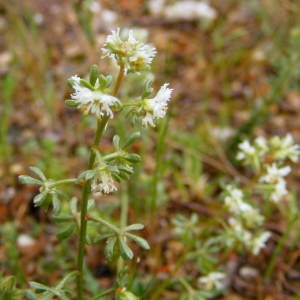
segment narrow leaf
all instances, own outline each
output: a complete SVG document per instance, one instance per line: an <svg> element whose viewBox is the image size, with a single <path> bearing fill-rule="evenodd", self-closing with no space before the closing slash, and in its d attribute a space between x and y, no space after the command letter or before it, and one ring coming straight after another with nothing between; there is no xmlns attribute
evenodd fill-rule
<svg viewBox="0 0 300 300"><path fill-rule="evenodd" d="M138 224L138 223L136 224L132 224L126 227L125 226L125 231L130 231L141 230L145 227L144 226L143 224Z"/></svg>
<svg viewBox="0 0 300 300"><path fill-rule="evenodd" d="M75 231L75 227L74 224L69 225L68 227L57 233L57 237L62 240L62 239L66 239L70 237L74 232Z"/></svg>
<svg viewBox="0 0 300 300"><path fill-rule="evenodd" d="M136 132L132 134L122 147L124 149L131 145L132 144L138 139L141 137L141 133L140 132Z"/></svg>
<svg viewBox="0 0 300 300"><path fill-rule="evenodd" d="M43 191L44 192L40 193L34 197L33 201L36 206L41 206L43 203L45 199L46 201L47 196L47 192Z"/></svg>
<svg viewBox="0 0 300 300"><path fill-rule="evenodd" d="M65 100L65 104L70 107L77 107L78 106L78 102L74 100L70 99L66 99L68 100Z"/></svg>
<svg viewBox="0 0 300 300"><path fill-rule="evenodd" d="M33 172L44 181L47 180L46 176L44 174L39 168L35 167L31 166L33 167L29 167L29 169Z"/></svg>
<svg viewBox="0 0 300 300"><path fill-rule="evenodd" d="M149 250L150 249L150 245L148 243L145 239L135 235L128 233L126 233L126 237L127 236L132 240L135 242L141 247L146 250Z"/></svg>
<svg viewBox="0 0 300 300"><path fill-rule="evenodd" d="M112 260L114 256L114 250L116 243L117 239L116 237L112 237L108 239L106 243L105 252L106 256L108 260Z"/></svg>
<svg viewBox="0 0 300 300"><path fill-rule="evenodd" d="M116 134L113 138L113 144L115 148L115 149L119 150L120 148L120 137L117 135Z"/></svg>
<svg viewBox="0 0 300 300"><path fill-rule="evenodd" d="M17 178L19 178L19 180L22 184L37 185L42 185L43 183L43 182L34 178L30 176L25 175L21 175Z"/></svg>
<svg viewBox="0 0 300 300"><path fill-rule="evenodd" d="M49 287L43 284L36 282L32 282L34 281L30 282L29 281L29 285L33 288L39 291L50 291L53 290Z"/></svg>
<svg viewBox="0 0 300 300"><path fill-rule="evenodd" d="M89 79L92 86L95 86L95 84L99 75L99 71L98 66L94 64L94 66L93 64L90 71L90 75Z"/></svg>
<svg viewBox="0 0 300 300"><path fill-rule="evenodd" d="M124 238L125 237L121 237L120 236L119 241L121 256L125 259L132 259L134 255L132 251L128 245L127 244Z"/></svg>

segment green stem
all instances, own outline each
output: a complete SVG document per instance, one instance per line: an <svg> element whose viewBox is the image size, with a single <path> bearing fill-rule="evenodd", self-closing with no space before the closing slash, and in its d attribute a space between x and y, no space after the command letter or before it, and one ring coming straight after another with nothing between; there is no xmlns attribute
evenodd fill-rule
<svg viewBox="0 0 300 300"><path fill-rule="evenodd" d="M118 228L112 224L108 222L100 217L94 218L96 217L87 216L87 220L90 221L92 221L100 223L104 225L116 233L119 234L120 232L119 228Z"/></svg>
<svg viewBox="0 0 300 300"><path fill-rule="evenodd" d="M128 205L129 203L128 198L127 187L125 183L122 183L121 205L121 209L120 226L121 230L122 230L127 226L128 216ZM121 256L118 261L117 268L117 273L118 273L123 269L124 265L124 261Z"/></svg>
<svg viewBox="0 0 300 300"><path fill-rule="evenodd" d="M280 254L282 249L292 230L296 220L298 219L296 218L292 220L291 220L285 232L284 233L281 237L274 251L265 273L265 279L269 279L273 272L277 259Z"/></svg>
<svg viewBox="0 0 300 300"><path fill-rule="evenodd" d="M165 147L165 140L168 124L168 119L165 119L160 125L158 138L156 151L155 158L155 167L154 174L152 180L151 187L152 189L151 194L150 209L151 217L157 208L158 204L158 185L162 175L162 170L161 166L163 165L162 161Z"/></svg>
<svg viewBox="0 0 300 300"><path fill-rule="evenodd" d="M193 296L194 292L193 288L191 287L185 279L181 278L178 279L178 280L181 285L185 288L189 295L189 296Z"/></svg>
<svg viewBox="0 0 300 300"><path fill-rule="evenodd" d="M139 105L144 102L142 101L132 101L130 102L126 102L122 104L122 108L123 107L138 106Z"/></svg>
<svg viewBox="0 0 300 300"><path fill-rule="evenodd" d="M64 184L70 183L74 183L79 179L75 178L69 178L71 179L67 179L59 180L50 185L50 187L51 187Z"/></svg>
<svg viewBox="0 0 300 300"><path fill-rule="evenodd" d="M83 187L81 207L80 209L81 213L80 218L80 229L79 242L77 262L77 266L79 273L77 280L77 284L78 300L83 300L83 268L84 252L86 241L86 233L87 221L86 217L87 209L88 198L90 193L90 181L86 181ZM98 145L104 130L106 124L109 117L105 117L101 120L98 120L96 134L93 147ZM95 159L95 152L90 150L90 153L88 165L88 169L91 169L94 163Z"/></svg>
<svg viewBox="0 0 300 300"><path fill-rule="evenodd" d="M86 181L83 187L82 198L80 210L81 214L80 215L80 229L78 250L77 261L77 268L79 272L77 279L77 296L78 294L77 300L83 300L84 293L83 284L83 271L84 253L86 241L87 217L87 210L88 198L90 193L91 185L90 181ZM95 137L93 145L90 150L88 165L87 169L91 169L94 164L96 154L92 149L98 147L100 141L109 118L108 116L104 116L103 118L97 121L97 128ZM119 90L122 81L124 76L124 66L120 66L119 74L116 81L115 87L111 95L116 95Z"/></svg>

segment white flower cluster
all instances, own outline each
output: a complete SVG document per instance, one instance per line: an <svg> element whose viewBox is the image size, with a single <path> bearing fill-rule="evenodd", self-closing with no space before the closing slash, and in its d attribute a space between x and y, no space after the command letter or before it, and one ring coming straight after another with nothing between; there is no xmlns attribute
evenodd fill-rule
<svg viewBox="0 0 300 300"><path fill-rule="evenodd" d="M151 13L156 16L164 17L169 20L174 22L179 21L197 21L199 20L209 22L213 21L216 18L217 14L216 10L212 7L206 2L202 1L188 0L184 0L178 1L169 5L167 5L165 0L152 0L148 2L148 7Z"/></svg>
<svg viewBox="0 0 300 300"><path fill-rule="evenodd" d="M247 140L243 141L239 146L239 151L236 158L241 161L246 165L252 166L256 173L256 178L251 189L263 194L263 199L277 203L283 199L288 193L285 177L291 172L291 167L284 165L285 160L289 160L297 163L300 152L300 146L295 144L291 135L281 138L277 136L273 137L268 140L262 137L256 138L252 144ZM242 190L230 185L225 187L224 196L224 202L226 207L232 216L229 220L229 226L227 229L226 244L231 247L238 241L248 249L255 255L259 253L261 249L265 247L267 240L272 236L270 232L259 229L264 221L264 217L260 214L259 210L245 201L246 193Z"/></svg>
<svg viewBox="0 0 300 300"><path fill-rule="evenodd" d="M266 139L263 137L259 137L254 140L254 142L252 146L248 140L246 140L239 144L239 151L237 155L237 160L242 160L245 165L249 165L254 167L255 169L259 169L261 160L265 156L269 149L267 143Z"/></svg>
<svg viewBox="0 0 300 300"><path fill-rule="evenodd" d="M263 184L261 187L268 196L270 200L276 203L283 199L288 193L286 186L286 182L284 178L286 176L291 172L291 167L283 165L285 160L289 160L292 162L298 162L300 151L300 146L294 143L293 137L289 134L282 138L275 136L267 140L265 138L261 137L255 139L252 146L248 140L243 141L239 146L239 151L237 155L237 159L242 161L244 165L248 165L254 168L258 174L263 174L258 181Z"/></svg>
<svg viewBox="0 0 300 300"><path fill-rule="evenodd" d="M259 213L259 210L255 208L244 200L244 195L243 191L231 185L227 185L225 189L225 196L224 200L226 208L235 216L240 218L249 226L261 225L262 224L264 220L263 216Z"/></svg>
<svg viewBox="0 0 300 300"><path fill-rule="evenodd" d="M284 178L286 176L290 173L291 169L289 166L286 166L281 168L280 169L276 163L271 164L273 165L268 165L266 168L266 174L259 179L260 182L265 183L268 185L267 190L271 191L270 192L270 200L276 203L280 201L284 196L288 194L288 192L286 186L286 182Z"/></svg>
<svg viewBox="0 0 300 300"><path fill-rule="evenodd" d="M115 96L110 94L111 77L101 75L95 67L93 70L92 68L89 82L75 75L69 79L74 91L71 95L72 100L68 100L68 105L77 107L86 114L91 114L99 118L106 116L113 119L114 114L113 112L116 107L119 110L125 107L129 107L129 111L135 114L142 118L142 125L146 127L150 126L154 127L156 122L161 118L165 117L170 99L173 90L168 87L168 83L163 84L153 99L148 97L153 89L146 86L143 98L124 105ZM107 38L103 49L103 53L117 61L119 65L124 67L125 73L147 69L151 63L157 51L150 45L144 44L135 38L132 30L124 30L125 34L128 38L121 39L120 28L111 33Z"/></svg>
<svg viewBox="0 0 300 300"><path fill-rule="evenodd" d="M226 274L221 272L211 272L205 276L200 277L198 280L201 286L202 287L206 290L210 290L214 289L221 290L225 288L225 284Z"/></svg>
<svg viewBox="0 0 300 300"><path fill-rule="evenodd" d="M117 191L117 186L116 188L115 182L109 170L108 170L104 169L99 169L95 174L92 180L91 185L91 189L93 193L98 194L108 194L112 192Z"/></svg>
<svg viewBox="0 0 300 300"><path fill-rule="evenodd" d="M180 1L166 7L165 12L165 17L170 20L175 21L180 21L185 20L183 21L203 20L209 22L215 19L217 14L215 9L212 8L208 3L190 0L183 0L185 1Z"/></svg>
<svg viewBox="0 0 300 300"><path fill-rule="evenodd" d="M275 160L283 160L288 159L293 162L298 162L299 158L300 150L300 146L294 143L294 142L293 138L291 134L289 134L281 139L279 136L275 136L271 138L269 143Z"/></svg>
<svg viewBox="0 0 300 300"><path fill-rule="evenodd" d="M109 57L116 61L119 65L124 67L126 73L129 72L137 72L149 69L149 67L153 60L156 54L156 50L153 46L149 44L145 44L137 39L134 35L133 30L129 30L125 37L121 34L119 27L111 33L106 39L104 46L102 50L104 57Z"/></svg>
<svg viewBox="0 0 300 300"><path fill-rule="evenodd" d="M225 194L224 201L226 207L233 216L229 220L229 225L226 240L227 245L231 247L237 242L239 242L252 252L256 256L264 246L265 248L265 242L267 241L266 236L270 237L270 233L266 231L257 233L258 232L253 233L253 230L263 224L264 218L260 213L258 209L254 208L253 206L246 202L244 198L245 196L243 191L231 185L225 186Z"/></svg>
<svg viewBox="0 0 300 300"><path fill-rule="evenodd" d="M81 83L81 78L75 75L76 76L72 76L70 81L75 91L71 96L75 103L77 107L84 112L82 113L95 115L98 119L106 115L111 118L113 118L113 112L111 108L121 103L116 97L115 97L100 90L97 82L94 90L86 86Z"/></svg>
<svg viewBox="0 0 300 300"><path fill-rule="evenodd" d="M254 232L244 227L243 223L239 220L235 218L230 218L228 222L229 226L227 229L226 242L229 247L235 246L236 241L240 243L246 248L250 250L253 255L257 255L266 245L266 243L271 236L271 233L268 231L262 231Z"/></svg>
<svg viewBox="0 0 300 300"><path fill-rule="evenodd" d="M149 125L153 127L155 126L155 121L164 117L165 117L168 105L168 103L170 99L172 91L172 89L168 88L169 83L165 83L160 89L154 98L149 99L145 99L144 102L143 108L145 115L142 120L142 122L143 126L147 126Z"/></svg>

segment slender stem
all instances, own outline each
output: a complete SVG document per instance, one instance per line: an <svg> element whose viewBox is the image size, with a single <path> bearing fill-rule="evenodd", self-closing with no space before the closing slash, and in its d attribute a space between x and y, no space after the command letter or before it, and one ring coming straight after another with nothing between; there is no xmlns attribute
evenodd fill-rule
<svg viewBox="0 0 300 300"><path fill-rule="evenodd" d="M86 181L83 187L81 207L80 209L81 213L80 218L80 227L79 244L78 249L77 266L79 273L77 280L77 286L78 300L83 300L83 268L84 252L86 241L86 232L87 222L86 218L88 198L90 193L90 181ZM104 117L102 120L98 120L97 125L97 129L95 138L94 142L94 146L97 146L100 140L107 122L108 118ZM91 169L94 163L95 159L95 152L90 150L90 153L88 165L88 169Z"/></svg>
<svg viewBox="0 0 300 300"><path fill-rule="evenodd" d="M165 147L165 140L168 124L168 119L165 119L160 126L159 131L159 133L157 145L155 156L155 168L152 180L151 186L152 190L151 192L150 211L150 216L152 219L154 213L157 208L158 203L158 185L161 178L162 173L161 166L163 165L162 160Z"/></svg>
<svg viewBox="0 0 300 300"><path fill-rule="evenodd" d="M185 288L189 295L190 296L192 296L194 294L194 290L192 288L185 279L181 277L181 278L178 279L179 283L181 283L184 288Z"/></svg>
<svg viewBox="0 0 300 300"><path fill-rule="evenodd" d="M128 217L128 206L129 202L127 190L127 185L124 183L123 182L121 188L122 186L121 203L121 208L120 227L122 231L127 225ZM123 268L124 266L124 261L122 257L120 257L117 264L117 270L118 274Z"/></svg>
<svg viewBox="0 0 300 300"><path fill-rule="evenodd" d="M118 76L116 82L113 92L113 95L116 95L118 92L120 88L122 80L123 80L125 73L125 69L123 65L120 66L120 67Z"/></svg>
<svg viewBox="0 0 300 300"><path fill-rule="evenodd" d="M88 198L90 193L91 185L90 181L86 181L83 187L82 198L80 210L81 214L80 215L80 229L78 250L77 263L77 268L79 272L77 279L77 290L78 300L83 300L84 293L83 284L83 271L84 253L86 241L87 217L87 210ZM97 121L97 128L95 137L93 145L90 150L88 165L88 169L91 169L93 167L95 159L95 152L91 150L98 147L100 141L109 118L108 116L104 116L103 118ZM112 95L116 95L119 90L122 81L124 77L124 66L120 66L120 69Z"/></svg>
<svg viewBox="0 0 300 300"><path fill-rule="evenodd" d="M110 288L112 289L109 289L98 295L93 298L92 300L98 300L103 299L103 297L115 291L115 288Z"/></svg>
<svg viewBox="0 0 300 300"><path fill-rule="evenodd" d="M121 217L120 224L122 229L127 226L128 212L128 207L129 201L127 192L127 188L126 184L123 183L122 186L122 190L123 192L121 196Z"/></svg>
<svg viewBox="0 0 300 300"><path fill-rule="evenodd" d="M294 219L290 221L286 230L283 234L279 240L277 245L274 251L270 261L266 270L265 275L264 274L265 279L270 279L271 276L273 272L277 259L281 252L284 245L284 244L288 238L292 230L296 220L298 219L296 218L294 218Z"/></svg>
<svg viewBox="0 0 300 300"><path fill-rule="evenodd" d="M144 101L133 101L129 102L126 102L122 104L123 107L132 106L137 106L143 102Z"/></svg>
<svg viewBox="0 0 300 300"><path fill-rule="evenodd" d="M66 179L55 181L52 185L51 183L50 187L64 184L69 183L74 183L79 179L75 178L69 178L71 179Z"/></svg>
<svg viewBox="0 0 300 300"><path fill-rule="evenodd" d="M100 217L94 218L96 217L88 216L87 215L87 220L90 221L92 221L100 223L104 225L116 233L118 233L119 235L120 231L119 228L118 228L112 224L108 222Z"/></svg>

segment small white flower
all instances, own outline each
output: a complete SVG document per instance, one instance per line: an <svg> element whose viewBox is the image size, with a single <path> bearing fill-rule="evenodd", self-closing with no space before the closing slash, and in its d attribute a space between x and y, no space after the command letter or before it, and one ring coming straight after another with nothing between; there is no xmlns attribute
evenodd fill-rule
<svg viewBox="0 0 300 300"><path fill-rule="evenodd" d="M103 194L108 194L117 190L117 188L113 179L109 171L108 171L104 169L98 172L92 180L91 187L92 192L98 194L96 193Z"/></svg>
<svg viewBox="0 0 300 300"><path fill-rule="evenodd" d="M243 198L244 196L242 190L239 189L232 186L233 185L229 185L225 187L226 195L224 199L225 205L228 208L230 212L234 213L238 213L240 212L242 208L241 206L246 203L243 202Z"/></svg>
<svg viewBox="0 0 300 300"><path fill-rule="evenodd" d="M248 140L246 140L244 141L238 145L238 147L240 150L237 155L237 159L239 160L243 160L249 156L251 157L251 156L255 155L256 151L255 147L252 146Z"/></svg>
<svg viewBox="0 0 300 300"><path fill-rule="evenodd" d="M234 132L233 128L227 127L222 128L218 127L216 127L212 129L212 134L217 138L223 141L225 141L229 139L234 133Z"/></svg>
<svg viewBox="0 0 300 300"><path fill-rule="evenodd" d="M214 9L205 2L201 2L190 0L183 0L185 1L180 1L175 3L175 4L167 6L165 9L165 14L166 18L167 18L174 21L181 20L191 21L196 20L200 20L202 19L206 21L211 21L215 19L217 14L215 9Z"/></svg>
<svg viewBox="0 0 300 300"><path fill-rule="evenodd" d="M300 146L294 143L293 136L289 134L283 138L281 138L277 136L273 137L270 141L270 145L271 145L274 151L274 158L280 160L289 159L293 162L297 162L299 158L300 150Z"/></svg>
<svg viewBox="0 0 300 300"><path fill-rule="evenodd" d="M154 98L149 99L145 99L144 105L144 109L146 113L146 114L142 120L142 122L143 126L147 126L149 125L153 127L155 126L155 121L164 117L166 114L168 103L170 99L172 91L172 89L168 88L169 83L165 83L160 89Z"/></svg>
<svg viewBox="0 0 300 300"><path fill-rule="evenodd" d="M267 231L265 231L254 237L252 241L252 253L255 255L257 255L261 250L262 249L266 247L266 243L269 238L271 237L271 233Z"/></svg>
<svg viewBox="0 0 300 300"><path fill-rule="evenodd" d="M284 196L288 194L288 191L286 187L286 181L283 179L281 179L274 185L273 190L270 195L270 200L274 202L274 203L278 203Z"/></svg>
<svg viewBox="0 0 300 300"><path fill-rule="evenodd" d="M261 177L259 181L261 182L270 183L270 184L275 183L282 179L282 178L286 176L290 173L291 169L289 166L284 166L286 167L279 168L276 163L274 163L270 166L267 166L267 174Z"/></svg>
<svg viewBox="0 0 300 300"><path fill-rule="evenodd" d="M211 290L215 288L216 289L220 290L224 289L225 285L224 281L226 278L226 274L221 272L210 272L208 275L201 277L198 280L201 285L203 285L206 290Z"/></svg>
<svg viewBox="0 0 300 300"><path fill-rule="evenodd" d="M98 90L92 90L80 84L80 78L76 75L71 77L71 81L73 85L75 92L71 94L71 98L77 103L77 107L82 110L86 114L92 114L99 118L105 115L113 119L113 112L111 108L112 107L120 103L120 101L115 97L111 95L102 92Z"/></svg>
<svg viewBox="0 0 300 300"><path fill-rule="evenodd" d="M156 54L156 50L153 46L149 44L145 44L135 38L133 30L128 31L127 37L123 38L121 37L121 33L119 28L113 31L107 38L103 47L102 50L104 57L108 56L109 57L116 61L119 65L123 65L125 68L125 72L129 72L140 71L147 69L152 62Z"/></svg>
<svg viewBox="0 0 300 300"><path fill-rule="evenodd" d="M147 5L149 10L152 15L157 16L161 15L163 13L165 4L165 0L149 0Z"/></svg>
<svg viewBox="0 0 300 300"><path fill-rule="evenodd" d="M267 144L267 140L263 137L257 137L254 141L255 146L257 149L257 153L258 151L259 156L262 156L261 157L266 154L269 149L268 145Z"/></svg>
<svg viewBox="0 0 300 300"><path fill-rule="evenodd" d="M241 222L234 218L230 218L228 221L229 224L231 228L230 227L230 232L233 237L247 247L251 246L252 234L251 232L244 228Z"/></svg>
<svg viewBox="0 0 300 300"><path fill-rule="evenodd" d="M20 248L25 247L31 247L35 245L36 241L37 240L35 240L30 236L26 234L20 234L17 239L17 244Z"/></svg>

